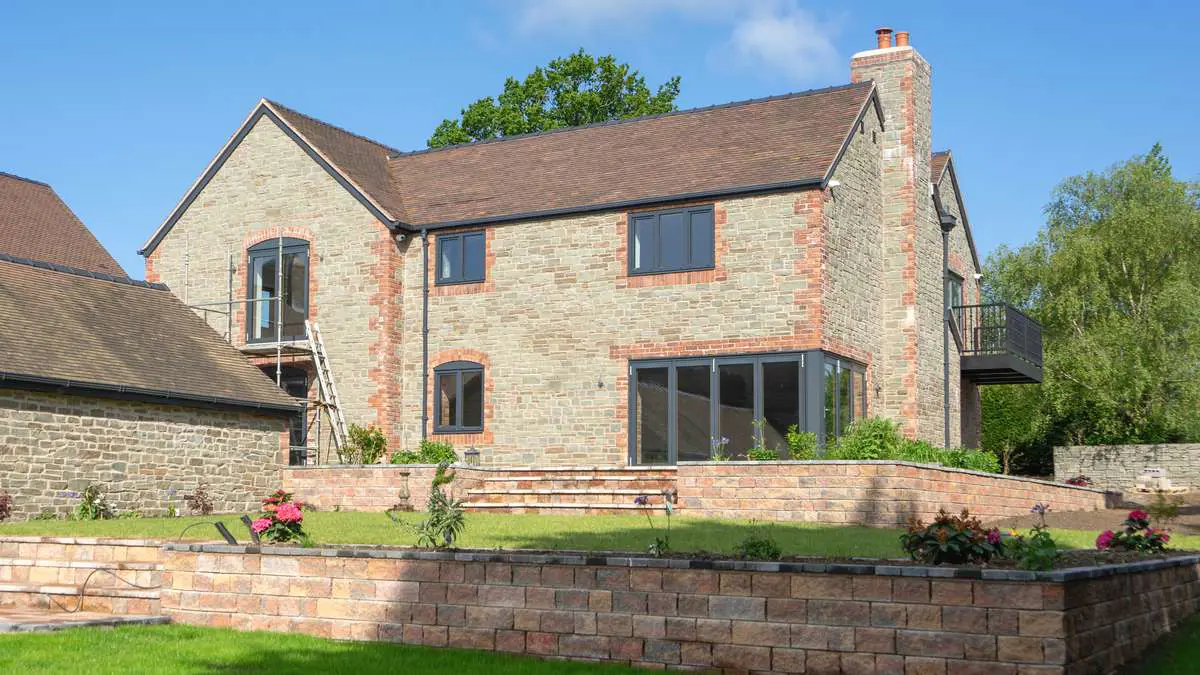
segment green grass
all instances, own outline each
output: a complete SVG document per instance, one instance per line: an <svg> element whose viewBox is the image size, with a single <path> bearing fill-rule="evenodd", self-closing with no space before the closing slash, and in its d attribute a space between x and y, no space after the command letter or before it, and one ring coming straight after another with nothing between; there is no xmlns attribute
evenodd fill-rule
<svg viewBox="0 0 1200 675"><path fill-rule="evenodd" d="M1160 642L1150 647L1144 654L1146 658L1124 669L1121 675L1193 675L1200 671L1200 616L1194 616L1185 621Z"/></svg>
<svg viewBox="0 0 1200 675"><path fill-rule="evenodd" d="M466 530L458 543L465 548L645 551L648 545L664 533L665 517L657 515L652 529L643 515L599 516L569 516L468 513ZM672 523L671 544L675 551L730 553L749 532L767 530L787 555L888 558L904 556L898 544L899 529L827 526L810 523L783 523L767 524L738 520L721 520L676 516ZM33 535L143 538L175 541L186 526L208 520L222 520L241 541L249 537L236 515L205 518L153 518L98 521L34 521L0 524L0 535ZM317 545L358 544L415 545L416 536L411 528L394 525L383 513L345 512L309 512L304 519L306 529ZM1053 535L1062 547L1092 548L1098 532L1054 529ZM1172 539L1172 548L1200 550L1200 536L1178 536ZM212 527L202 525L187 532L186 540L210 540L218 538ZM416 523L424 516L419 513L402 514L406 523Z"/></svg>
<svg viewBox="0 0 1200 675"><path fill-rule="evenodd" d="M552 675L616 675L646 672L618 665L549 661L485 652L379 643L343 642L292 634L249 632L172 625L166 626L130 626L111 629L72 629L50 634L0 634L0 673L68 673L119 674L260 673L310 675L325 673L350 673L357 675L392 673L453 673L457 675Z"/></svg>

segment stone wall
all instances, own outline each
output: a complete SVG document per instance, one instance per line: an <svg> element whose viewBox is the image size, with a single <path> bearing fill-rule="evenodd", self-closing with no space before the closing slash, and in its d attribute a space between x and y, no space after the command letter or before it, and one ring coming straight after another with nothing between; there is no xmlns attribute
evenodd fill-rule
<svg viewBox="0 0 1200 675"><path fill-rule="evenodd" d="M1200 604L1200 556L1114 567L1042 573L998 570L963 570L950 579L943 569L887 565L674 560L469 551L445 552L370 549L328 550L169 544L166 548L162 609L177 623L308 634L337 639L374 640L497 651L549 657L611 661L656 668L713 669L728 673L755 671L817 675L838 673L1047 674L1109 673L1196 610Z"/></svg>
<svg viewBox="0 0 1200 675"><path fill-rule="evenodd" d="M422 510L427 502L436 465L346 465L333 466L284 467L280 471L282 489L293 492L299 500L320 510L384 511L399 505L411 510ZM472 469L455 468L456 477L450 488L451 496L462 497L467 485L472 483Z"/></svg>
<svg viewBox="0 0 1200 675"><path fill-rule="evenodd" d="M162 582L163 542L148 540L21 536L0 536L0 608L12 607L56 612L78 610L123 615L156 615L160 613L159 592ZM78 589L83 586L85 593L81 598Z"/></svg>
<svg viewBox="0 0 1200 675"><path fill-rule="evenodd" d="M1033 503L1051 503L1057 512L1100 510L1116 498L1096 489L1074 487L1045 481L901 462L761 462L681 463L676 473L681 512L697 516L865 524L879 526L900 526L913 516L928 521L942 508L954 514L965 508L985 521L1027 515Z"/></svg>
<svg viewBox="0 0 1200 675"><path fill-rule="evenodd" d="M1090 477L1095 485L1117 490L1128 490L1135 486L1137 477L1147 468L1163 468L1173 486L1200 488L1200 444L1155 444L1147 445L1089 446L1054 447L1054 467L1055 479L1063 481L1082 474Z"/></svg>
<svg viewBox="0 0 1200 675"><path fill-rule="evenodd" d="M103 485L109 504L119 511L136 510L146 515L165 515L169 501L183 512L182 496L192 491L201 480L206 483L219 511L246 511L257 507L260 499L277 487L279 465L286 464L286 418L255 413L196 408L70 395L0 389L0 488L13 496L14 518L31 518L47 508L63 515L79 503L78 495L90 482Z"/></svg>

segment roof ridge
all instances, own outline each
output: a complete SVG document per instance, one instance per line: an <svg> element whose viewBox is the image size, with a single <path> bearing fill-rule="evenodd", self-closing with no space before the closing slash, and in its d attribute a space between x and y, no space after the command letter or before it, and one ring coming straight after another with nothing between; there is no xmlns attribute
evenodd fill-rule
<svg viewBox="0 0 1200 675"><path fill-rule="evenodd" d="M419 155L517 140L534 137L573 132L591 128L620 125L654 119L735 107L820 94L869 86L874 83L870 80L844 84L716 104L635 117L605 121L514 135L435 148L407 151L397 151L387 159L397 159L401 157Z"/></svg>
<svg viewBox="0 0 1200 675"><path fill-rule="evenodd" d="M170 289L165 284L132 279L127 276L121 276L72 267L55 263L19 257L0 252L0 262L5 262L98 280L127 285L142 287L154 290L166 291Z"/></svg>
<svg viewBox="0 0 1200 675"><path fill-rule="evenodd" d="M23 181L53 189L49 183L14 174L0 170L0 177L5 177Z"/></svg>
<svg viewBox="0 0 1200 675"><path fill-rule="evenodd" d="M347 135L372 144L391 153L399 153L404 152L376 140L354 132L312 116L298 111L292 108L273 100L264 98L263 100L269 104L290 113L303 117L316 123Z"/></svg>

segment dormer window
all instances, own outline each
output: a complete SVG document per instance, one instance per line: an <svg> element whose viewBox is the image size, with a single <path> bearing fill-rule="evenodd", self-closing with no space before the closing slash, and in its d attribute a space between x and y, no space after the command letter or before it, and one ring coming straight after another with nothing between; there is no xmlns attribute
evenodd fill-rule
<svg viewBox="0 0 1200 675"><path fill-rule="evenodd" d="M305 322L308 317L309 245L305 240L284 237L281 247L277 237L252 246L248 251L248 276L247 341L253 343L297 340L306 338Z"/></svg>

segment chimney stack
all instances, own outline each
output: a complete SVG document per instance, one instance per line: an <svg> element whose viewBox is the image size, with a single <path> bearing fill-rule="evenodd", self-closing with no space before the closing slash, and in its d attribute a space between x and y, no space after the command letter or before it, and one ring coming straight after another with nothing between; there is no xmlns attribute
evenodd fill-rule
<svg viewBox="0 0 1200 675"><path fill-rule="evenodd" d="M886 49L892 47L892 37L893 29L886 27L881 27L875 31L877 38L877 49Z"/></svg>
<svg viewBox="0 0 1200 675"><path fill-rule="evenodd" d="M905 47L910 45L909 33L906 31L900 31L895 34L895 47Z"/></svg>

